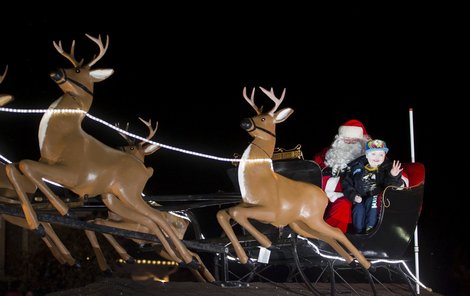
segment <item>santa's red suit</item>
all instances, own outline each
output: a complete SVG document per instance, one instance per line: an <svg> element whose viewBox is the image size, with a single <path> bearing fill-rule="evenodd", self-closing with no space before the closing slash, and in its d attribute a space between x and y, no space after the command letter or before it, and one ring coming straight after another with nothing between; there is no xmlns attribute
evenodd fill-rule
<svg viewBox="0 0 470 296"><path fill-rule="evenodd" d="M363 154L363 145L369 137L363 125L360 121L354 119L346 122L340 126L333 142L329 147L326 147L314 156L313 160L319 165L322 170L323 175L322 182L322 187L330 201L324 215L324 220L330 225L338 228L346 233L348 226L352 221L352 203L343 195L341 185L340 179L346 168L348 163Z"/></svg>
<svg viewBox="0 0 470 296"><path fill-rule="evenodd" d="M340 181L341 177L339 176L333 177L328 175L324 175L322 181L322 187L330 200L326 211L325 212L324 219L330 226L336 227L340 229L345 233L347 230L348 226L352 221L352 205L351 201L346 198L342 192L341 182Z"/></svg>

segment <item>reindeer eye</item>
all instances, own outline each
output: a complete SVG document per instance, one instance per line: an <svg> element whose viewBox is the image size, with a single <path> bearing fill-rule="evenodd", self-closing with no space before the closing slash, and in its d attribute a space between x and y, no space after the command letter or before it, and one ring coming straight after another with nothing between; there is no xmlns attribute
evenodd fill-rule
<svg viewBox="0 0 470 296"><path fill-rule="evenodd" d="M134 150L136 148L134 147L130 147L130 150Z"/></svg>
<svg viewBox="0 0 470 296"><path fill-rule="evenodd" d="M262 119L261 117L261 121L265 121L267 119L263 117Z"/></svg>
<svg viewBox="0 0 470 296"><path fill-rule="evenodd" d="M76 68L75 71L76 73L80 73L82 71L78 68Z"/></svg>

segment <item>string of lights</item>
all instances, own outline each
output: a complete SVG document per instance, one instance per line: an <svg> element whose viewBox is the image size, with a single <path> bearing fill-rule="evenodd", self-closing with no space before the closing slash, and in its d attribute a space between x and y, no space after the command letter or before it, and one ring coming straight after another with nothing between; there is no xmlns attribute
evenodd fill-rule
<svg viewBox="0 0 470 296"><path fill-rule="evenodd" d="M105 121L86 112L82 110L76 109L20 109L0 107L1 112L17 113L30 114L47 113L62 114L72 114L83 113L87 117L116 131L120 133L151 144L160 146L160 147L174 151L191 155L210 159L219 161L228 162L239 162L242 160L238 158L228 158L220 157L198 152L188 150L156 142L135 134L131 133ZM262 159L246 160L252 162L272 162L272 159L267 158L266 159ZM10 163L10 161L0 154L0 158Z"/></svg>

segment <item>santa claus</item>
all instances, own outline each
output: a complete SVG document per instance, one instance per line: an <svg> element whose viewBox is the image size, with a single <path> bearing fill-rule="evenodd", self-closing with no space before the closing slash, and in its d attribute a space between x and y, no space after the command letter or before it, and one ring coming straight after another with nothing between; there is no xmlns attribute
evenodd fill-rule
<svg viewBox="0 0 470 296"><path fill-rule="evenodd" d="M357 158L365 154L365 143L371 139L362 123L356 119L352 119L340 126L333 142L330 146L325 148L314 156L314 161L321 167L323 177L322 182L322 186L330 201L324 215L324 219L329 225L341 229L344 233L347 232L348 225L352 222L352 203L343 195L340 179L348 170L348 163ZM409 179L404 171L401 177L403 179L405 186L409 186Z"/></svg>
<svg viewBox="0 0 470 296"><path fill-rule="evenodd" d="M343 232L347 231L348 225L351 221L351 213L352 203L343 195L341 186L339 181L342 175L346 172L348 163L353 160L364 154L365 143L370 139L363 124L355 118L346 122L338 128L338 132L331 146L325 148L314 156L314 160L322 169L323 176L322 185L325 192L329 198L330 202L325 212L324 218L327 223L342 230Z"/></svg>

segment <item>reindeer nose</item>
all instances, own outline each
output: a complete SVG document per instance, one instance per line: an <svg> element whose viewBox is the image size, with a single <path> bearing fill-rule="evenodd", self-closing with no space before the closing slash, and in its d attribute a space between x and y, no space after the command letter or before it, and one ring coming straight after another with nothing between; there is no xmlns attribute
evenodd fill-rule
<svg viewBox="0 0 470 296"><path fill-rule="evenodd" d="M58 71L54 71L50 73L50 75L51 79L52 79L56 82L57 82L64 78L64 74L62 70L56 70Z"/></svg>
<svg viewBox="0 0 470 296"><path fill-rule="evenodd" d="M253 126L253 124L250 118L245 118L243 119L242 119L240 123L240 127L245 130L250 130Z"/></svg>

